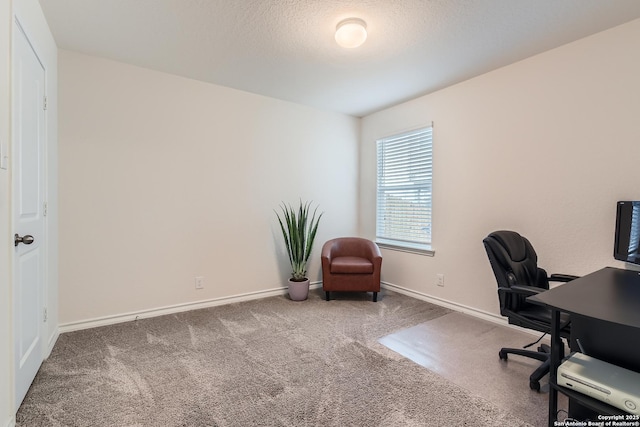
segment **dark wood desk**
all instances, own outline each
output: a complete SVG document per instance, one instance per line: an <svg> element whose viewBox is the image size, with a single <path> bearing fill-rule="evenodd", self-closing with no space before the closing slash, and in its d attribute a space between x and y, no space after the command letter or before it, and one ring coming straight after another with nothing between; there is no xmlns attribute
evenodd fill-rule
<svg viewBox="0 0 640 427"><path fill-rule="evenodd" d="M632 370L640 372L640 308L640 272L607 267L527 299L531 302L552 308L551 355L549 385L549 425L553 426L557 416L557 397L559 391L569 396L571 405L572 400L578 400L595 412L616 414L624 412L556 385L557 369L563 357L563 345L559 334L560 322L560 312L570 313L572 318L571 347L575 350L575 339L579 338L587 354L602 360Z"/></svg>

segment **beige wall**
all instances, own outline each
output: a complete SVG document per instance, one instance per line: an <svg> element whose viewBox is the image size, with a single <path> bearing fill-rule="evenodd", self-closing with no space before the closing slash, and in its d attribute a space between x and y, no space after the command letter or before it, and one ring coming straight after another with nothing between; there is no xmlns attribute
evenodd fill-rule
<svg viewBox="0 0 640 427"><path fill-rule="evenodd" d="M357 183L359 119L260 96L67 51L60 51L60 321L62 325L105 317L280 288L291 275L274 212L281 201L296 203L299 198L313 200L324 212L309 273L312 281L319 280L319 252L322 241L337 236L357 233ZM194 290L194 277L205 276L205 290Z"/></svg>
<svg viewBox="0 0 640 427"><path fill-rule="evenodd" d="M280 286L288 274L272 210L281 200L314 199L325 212L319 242L336 235L354 234L359 201L360 235L374 236L375 180L375 138L434 121L434 258L385 250L383 281L484 312L498 313L495 285L481 241L490 231L503 228L516 229L532 240L542 264L551 272L583 274L606 265L622 266L611 258L615 200L640 198L640 190L633 184L639 132L633 118L638 109L638 45L640 21L632 22L364 118L360 150L360 192L357 198L357 119L70 52L61 52L61 264L61 324L272 289ZM194 290L193 277L205 275L206 287L201 291ZM310 277L319 280L316 246ZM445 273L445 288L435 287L435 274Z"/></svg>
<svg viewBox="0 0 640 427"><path fill-rule="evenodd" d="M540 264L549 271L582 275L605 266L625 266L612 258L616 200L640 199L640 19L578 41L364 118L362 123L360 217L362 235L375 236L375 139L434 121L434 193L433 246L436 256L428 257L384 250L383 280L419 293L490 313L498 313L496 285L481 241L487 234L498 229L514 229L529 237L536 249ZM436 273L445 274L445 288L435 287Z"/></svg>

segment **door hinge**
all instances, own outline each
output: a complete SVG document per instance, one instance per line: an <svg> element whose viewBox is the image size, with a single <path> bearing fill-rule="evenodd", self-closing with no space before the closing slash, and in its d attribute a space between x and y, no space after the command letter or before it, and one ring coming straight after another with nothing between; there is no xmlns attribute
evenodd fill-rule
<svg viewBox="0 0 640 427"><path fill-rule="evenodd" d="M47 110L47 98L45 95L43 98L43 110Z"/></svg>
<svg viewBox="0 0 640 427"><path fill-rule="evenodd" d="M45 202L43 204L43 216L47 216L48 210L48 204L49 203Z"/></svg>
<svg viewBox="0 0 640 427"><path fill-rule="evenodd" d="M43 322L45 322L46 323L48 319L48 312L46 306L43 310Z"/></svg>

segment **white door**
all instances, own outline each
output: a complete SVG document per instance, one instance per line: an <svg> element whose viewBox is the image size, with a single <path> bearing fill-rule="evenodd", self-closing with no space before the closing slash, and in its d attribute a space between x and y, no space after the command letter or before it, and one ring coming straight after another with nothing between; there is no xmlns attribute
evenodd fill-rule
<svg viewBox="0 0 640 427"><path fill-rule="evenodd" d="M43 360L42 328L43 316L45 227L44 222L44 198L45 78L44 69L24 32L16 22L13 33L12 104L12 202L14 243L13 266L13 312L14 334L15 410L19 408Z"/></svg>

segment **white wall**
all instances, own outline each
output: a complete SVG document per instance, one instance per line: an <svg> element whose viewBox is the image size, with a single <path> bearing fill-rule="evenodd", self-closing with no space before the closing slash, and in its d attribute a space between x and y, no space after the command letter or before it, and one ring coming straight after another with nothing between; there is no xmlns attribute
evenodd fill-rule
<svg viewBox="0 0 640 427"><path fill-rule="evenodd" d="M11 61L11 31L13 24L13 15L17 16L44 64L46 69L48 105L47 118L47 186L49 205L49 214L47 220L48 241L47 254L47 286L45 300L49 310L49 319L45 327L45 351L49 350L55 341L58 329L57 306L57 170L57 48L37 0L22 0L14 2L0 0L0 108L0 140L10 146L11 136L10 122L11 118L11 83L10 79ZM12 325L11 256L13 247L11 213L11 168L6 170L0 169L0 257L0 344L0 413L0 426L12 425L14 421L13 406L14 399L12 354L13 350Z"/></svg>
<svg viewBox="0 0 640 427"><path fill-rule="evenodd" d="M383 281L424 294L490 313L499 313L496 286L481 240L493 230L513 229L528 237L536 249L540 265L552 272L582 275L605 266L625 267L612 258L616 200L640 200L640 19L561 47L437 92L365 117L362 123L360 217L361 233L372 238L375 234L375 139L434 121L434 181L433 258L384 250ZM445 273L445 288L435 287L436 273Z"/></svg>
<svg viewBox="0 0 640 427"><path fill-rule="evenodd" d="M62 325L121 314L274 289L285 285L290 273L274 211L281 201L297 203L299 198L313 200L324 211L309 272L312 281L319 280L321 242L339 235L351 235L357 232L357 199L359 120L348 116L325 112L278 100L67 51L60 51L60 321ZM205 290L194 290L194 276L205 276Z"/></svg>

